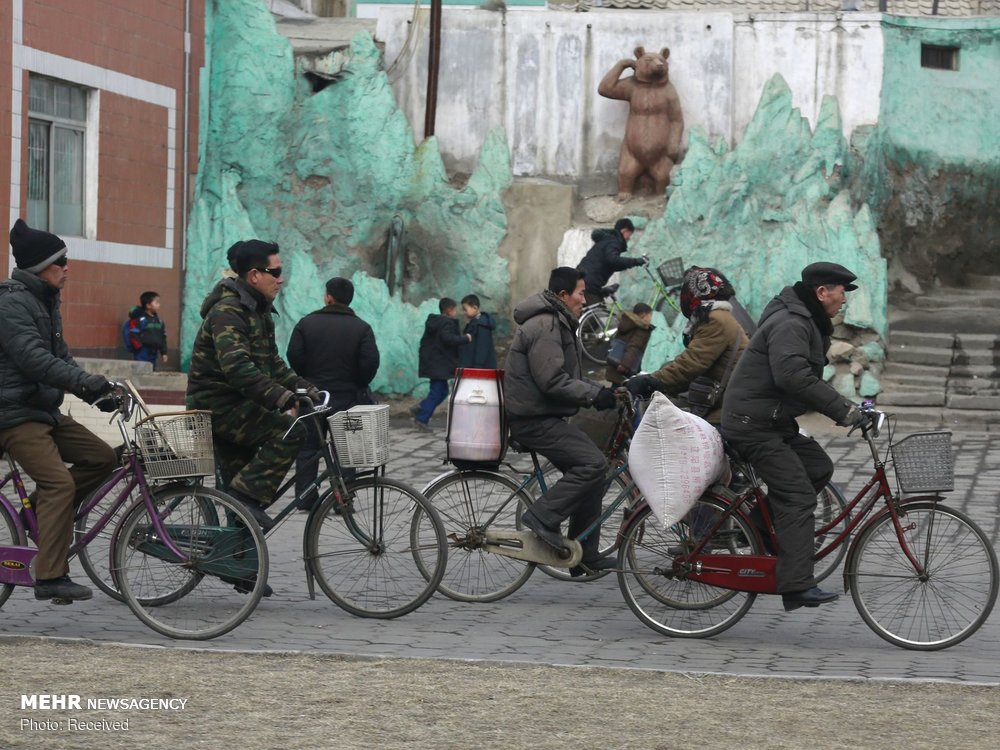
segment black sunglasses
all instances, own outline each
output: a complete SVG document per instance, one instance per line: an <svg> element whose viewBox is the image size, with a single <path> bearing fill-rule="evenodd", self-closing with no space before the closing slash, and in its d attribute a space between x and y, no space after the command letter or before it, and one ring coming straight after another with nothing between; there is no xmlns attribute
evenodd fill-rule
<svg viewBox="0 0 1000 750"><path fill-rule="evenodd" d="M282 274L282 267L268 268L264 268L254 267L257 271L268 274L275 278L280 278Z"/></svg>
<svg viewBox="0 0 1000 750"><path fill-rule="evenodd" d="M64 255L52 262L54 263L52 264L62 267L68 266L68 256Z"/></svg>

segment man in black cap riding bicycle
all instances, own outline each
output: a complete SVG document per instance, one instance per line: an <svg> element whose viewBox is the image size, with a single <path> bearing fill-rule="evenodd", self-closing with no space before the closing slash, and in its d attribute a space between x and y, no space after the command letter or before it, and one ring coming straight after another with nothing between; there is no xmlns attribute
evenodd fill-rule
<svg viewBox="0 0 1000 750"><path fill-rule="evenodd" d="M822 379L833 328L832 321L846 303L846 292L857 289L855 274L837 263L819 262L804 267L800 281L783 289L765 308L755 332L734 371L723 400L721 431L726 440L745 457L768 487L768 507L772 515L779 546L777 557L777 588L787 612L803 606L814 607L837 599L839 595L818 589L813 573L814 537L814 515L818 493L830 480L833 473L832 461L814 439L800 433L795 419L810 409L826 415L842 426L856 426L866 419L857 407Z"/></svg>

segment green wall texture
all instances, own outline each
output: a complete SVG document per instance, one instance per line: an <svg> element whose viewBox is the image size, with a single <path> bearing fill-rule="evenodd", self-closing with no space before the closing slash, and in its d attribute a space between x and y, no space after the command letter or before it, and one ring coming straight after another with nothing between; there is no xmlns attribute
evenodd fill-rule
<svg viewBox="0 0 1000 750"><path fill-rule="evenodd" d="M384 393L410 393L416 386L417 344L427 313L437 311L437 298L477 293L488 311L508 307L509 271L497 250L507 228L501 196L512 177L503 133L492 133L483 145L480 164L461 190L450 185L433 137L416 148L412 131L396 103L371 36L358 33L347 55L332 54L321 66L339 78L316 94L296 68L288 41L277 33L267 4L242 0L211 0L207 10L207 62L202 74L200 166L189 223L182 349L186 358L199 323L199 304L226 268L225 251L234 241L255 237L279 242L287 280L276 302L279 348L283 353L292 327L305 314L321 306L325 279L338 275L354 278L356 290L355 310L374 327L384 361L373 387ZM393 262L387 257L389 232L395 218L403 226L401 249ZM402 280L391 295L385 280L392 269Z"/></svg>

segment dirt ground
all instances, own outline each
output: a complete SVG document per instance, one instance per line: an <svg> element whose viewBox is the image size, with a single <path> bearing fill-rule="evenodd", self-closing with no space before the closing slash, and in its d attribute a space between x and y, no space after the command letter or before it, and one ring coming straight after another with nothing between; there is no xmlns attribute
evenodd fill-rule
<svg viewBox="0 0 1000 750"><path fill-rule="evenodd" d="M953 750L997 748L1000 725L998 688L944 684L719 677L608 669L505 665L400 659L370 660L331 656L249 654L125 647L0 638L0 675L5 689L0 701L0 748L63 750L142 748L336 749L363 748L538 748L683 750L687 748L849 749L856 750L942 748ZM88 699L186 698L183 710L87 710ZM80 695L81 711L22 709L22 695L39 693ZM127 730L69 728L70 722L128 721Z"/></svg>

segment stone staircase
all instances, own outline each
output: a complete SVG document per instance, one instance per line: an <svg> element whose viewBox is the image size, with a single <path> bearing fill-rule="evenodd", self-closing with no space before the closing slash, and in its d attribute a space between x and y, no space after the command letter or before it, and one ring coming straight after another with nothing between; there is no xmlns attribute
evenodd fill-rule
<svg viewBox="0 0 1000 750"><path fill-rule="evenodd" d="M895 300L890 303L890 334L888 358L880 379L882 391L877 400L879 406L896 415L906 431L955 427L1000 432L1000 297L992 290L1000 288L1000 278L984 277L964 288L940 288L924 295Z"/></svg>

